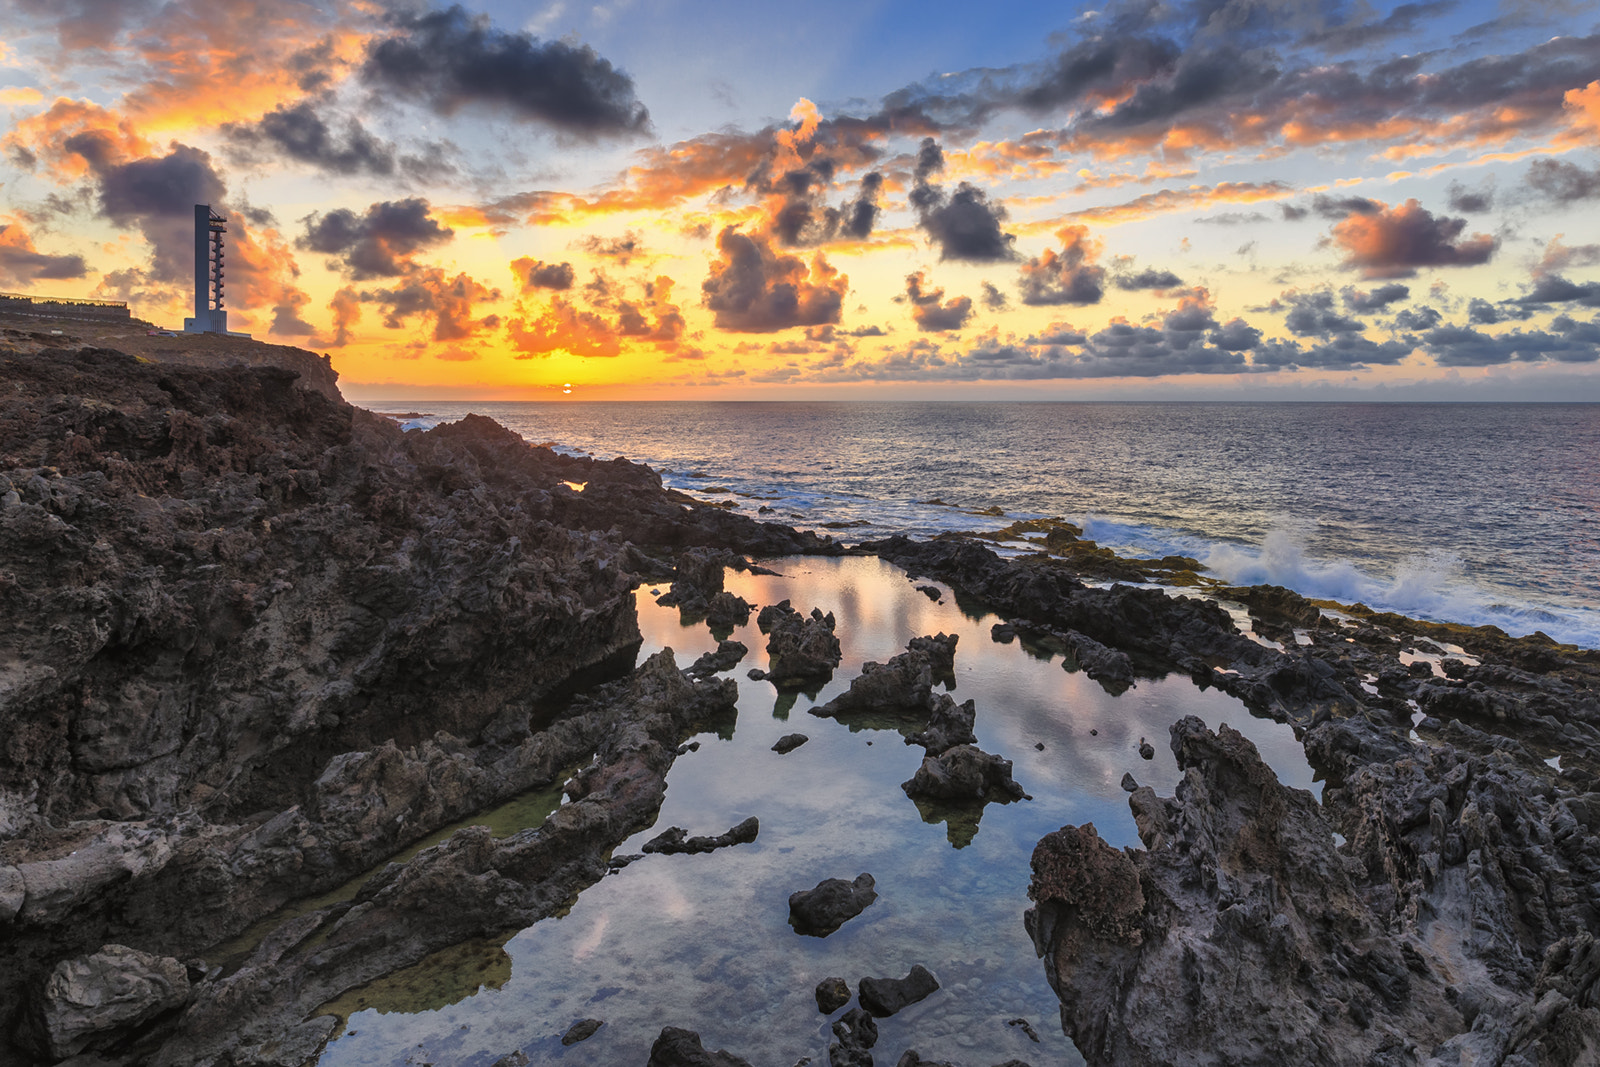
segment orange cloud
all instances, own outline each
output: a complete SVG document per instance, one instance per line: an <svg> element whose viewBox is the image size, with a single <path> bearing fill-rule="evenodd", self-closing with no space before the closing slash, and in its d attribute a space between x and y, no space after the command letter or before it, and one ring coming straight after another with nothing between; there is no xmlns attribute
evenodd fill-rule
<svg viewBox="0 0 1600 1067"><path fill-rule="evenodd" d="M316 330L301 317L301 310L311 304L311 299L295 282L300 272L292 251L274 227L255 231L241 218L234 218L228 242L227 295L229 304L249 308L270 307L273 317L267 332L282 336L309 336Z"/></svg>
<svg viewBox="0 0 1600 1067"><path fill-rule="evenodd" d="M88 154L96 154L110 162L152 155L155 149L127 117L89 101L59 97L46 111L20 120L1 143L9 150L18 150L44 162L51 174L61 181L77 180L89 172Z"/></svg>
<svg viewBox="0 0 1600 1067"><path fill-rule="evenodd" d="M1371 279L1414 277L1419 267L1468 266L1486 263L1498 247L1498 239L1484 234L1475 234L1465 240L1460 237L1467 223L1465 219L1431 215L1416 199L1409 199L1402 205L1369 213L1353 212L1333 227L1332 238L1349 253L1344 265L1361 269L1364 277Z"/></svg>
<svg viewBox="0 0 1600 1067"><path fill-rule="evenodd" d="M556 297L535 320L520 315L508 323L508 332L518 352L516 359L526 359L562 352L581 357L616 357L622 352L621 343L608 322L600 314L579 309L563 298Z"/></svg>

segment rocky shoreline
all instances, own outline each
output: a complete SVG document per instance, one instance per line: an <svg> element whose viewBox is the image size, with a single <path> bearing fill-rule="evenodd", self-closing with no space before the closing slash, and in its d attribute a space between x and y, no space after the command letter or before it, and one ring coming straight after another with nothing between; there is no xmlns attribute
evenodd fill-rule
<svg viewBox="0 0 1600 1067"><path fill-rule="evenodd" d="M614 846L654 821L680 743L734 712L734 641L688 666L661 652L631 670L640 639L633 592L641 582L673 582L664 604L728 627L759 607L776 685L808 685L840 666L832 616L747 603L722 590L723 573L761 558L845 552L833 542L668 491L648 467L555 454L477 416L421 433L343 403L318 358L153 360L112 350L0 348L0 535L0 1004L8 1007L0 1063L298 1065L313 1060L337 1022L314 1011L339 994L467 939L499 936L554 913L608 871ZM1062 1005L1062 1025L1090 1063L1583 1064L1600 1058L1600 792L1600 655L1540 640L1321 607L1282 589L1208 590L1205 598L1081 579L1186 577L1190 560L1119 564L1053 527L1040 554L1003 561L975 539L885 540L856 548L976 598L1005 619L992 636L1059 651L1110 691L1176 672L1292 726L1327 785L1321 802L1281 785L1244 738L1181 720L1169 739L1185 776L1171 799L1133 782L1129 800L1145 849L1114 851L1086 825L1047 836L1035 853L1029 929ZM819 715L901 717L927 759L905 790L923 802L989 803L1023 797L1007 762L972 745L972 709L931 688L950 668L956 642L939 634L864 672ZM370 878L354 899L285 921L228 974L206 953L278 908L336 887L439 829L535 787L559 784L569 800L542 825L499 840L474 827ZM871 1060L862 1017L838 1030L840 1054ZM706 849L754 839L754 822L705 841ZM1217 598L1243 606L1254 634L1242 633Z"/></svg>

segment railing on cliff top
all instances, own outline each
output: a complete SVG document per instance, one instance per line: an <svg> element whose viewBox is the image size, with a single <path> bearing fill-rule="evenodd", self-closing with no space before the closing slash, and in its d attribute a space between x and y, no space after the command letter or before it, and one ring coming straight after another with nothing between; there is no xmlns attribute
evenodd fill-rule
<svg viewBox="0 0 1600 1067"><path fill-rule="evenodd" d="M23 301L32 304L63 306L83 306L126 309L129 305L124 301L99 300L83 298L45 297L5 292L0 292L0 301Z"/></svg>

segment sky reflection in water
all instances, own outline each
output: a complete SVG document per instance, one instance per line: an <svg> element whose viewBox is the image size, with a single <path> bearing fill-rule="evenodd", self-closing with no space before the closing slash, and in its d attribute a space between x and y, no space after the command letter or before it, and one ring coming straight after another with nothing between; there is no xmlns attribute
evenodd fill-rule
<svg viewBox="0 0 1600 1067"><path fill-rule="evenodd" d="M1198 690L1183 676L1146 681L1115 699L1083 675L988 636L996 617L964 615L949 591L934 604L900 571L874 558L780 560L781 577L728 574L728 588L758 607L788 598L798 610L834 611L845 659L833 682L786 708L770 684L746 679L749 667L766 665L765 640L752 623L734 632L752 651L732 673L741 690L737 727L727 740L709 732L672 769L659 823L617 849L629 854L669 824L712 835L753 814L762 822L758 841L705 855L648 856L584 891L568 915L523 929L506 943L511 978L442 1008L418 1001L415 1013L359 1011L321 1059L322 1067L431 1063L485 1066L519 1048L535 1063L642 1064L663 1025L699 1030L708 1048L726 1048L760 1067L787 1067L805 1056L825 1064L829 1022L816 1011L812 989L823 977L902 976L917 962L935 972L941 991L881 1024L875 1059L892 1064L908 1046L927 1058L980 1067L1017 1057L1038 1064L1082 1062L1058 1028L1057 1005L1022 926L1031 851L1040 836L1067 823L1092 822L1113 845L1138 845L1120 780L1126 771L1166 796L1178 780L1166 727L1186 713L1243 730L1287 784L1313 789L1312 774L1288 727L1255 717L1225 693ZM978 745L1015 761L1014 775L1035 799L986 808L970 845L953 848L944 823L928 824L898 786L915 772L922 754L891 730L853 730L806 711L846 688L864 660L886 661L916 635L958 632L955 697L976 699ZM876 878L880 899L826 940L799 936L787 924L787 896L829 877L852 878L865 870ZM645 655L667 645L683 667L716 643L704 625L681 626L677 611L655 607L646 585L638 594ZM571 1024L587 1016L607 1022L593 1038L567 1049L558 1040ZM811 740L787 756L769 751L774 740L796 730ZM1036 1046L1006 1019L1028 1018L1043 1040ZM1141 736L1153 741L1157 756L1147 763L1136 752Z"/></svg>

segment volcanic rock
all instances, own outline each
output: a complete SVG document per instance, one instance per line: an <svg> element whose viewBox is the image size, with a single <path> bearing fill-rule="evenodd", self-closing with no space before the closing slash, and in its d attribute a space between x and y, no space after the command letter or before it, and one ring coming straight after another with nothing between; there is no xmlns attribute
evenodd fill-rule
<svg viewBox="0 0 1600 1067"><path fill-rule="evenodd" d="M1003 803L1027 798L1026 792L1011 777L1012 762L985 752L970 744L961 744L935 756L926 756L914 777L901 785L908 796L949 802L992 801Z"/></svg>
<svg viewBox="0 0 1600 1067"><path fill-rule="evenodd" d="M108 1048L125 1039L142 1024L184 1005L189 995L189 980L184 966L175 959L159 957L121 945L105 945L97 953L58 962L32 1001L24 1031L38 1052L57 1061L89 1050Z"/></svg>
<svg viewBox="0 0 1600 1067"><path fill-rule="evenodd" d="M586 1040L599 1030L604 1024L603 1020L587 1018L573 1024L561 1039L561 1045L570 1046Z"/></svg>
<svg viewBox="0 0 1600 1067"><path fill-rule="evenodd" d="M840 643L834 634L835 620L831 612L825 616L815 607L808 618L793 610L786 599L778 605L763 608L758 618L758 624L762 632L769 634L768 648L769 664L765 677L779 687L796 687L827 680L842 658Z"/></svg>
<svg viewBox="0 0 1600 1067"><path fill-rule="evenodd" d="M799 733L790 733L781 738L772 746L772 750L781 754L787 754L810 740L807 735Z"/></svg>
<svg viewBox="0 0 1600 1067"><path fill-rule="evenodd" d="M915 964L907 976L899 979L868 977L861 978L858 988L858 994L861 1005L873 1015L881 1018L891 1016L905 1008L924 999L940 988L939 984L932 974L920 964Z"/></svg>
<svg viewBox="0 0 1600 1067"><path fill-rule="evenodd" d="M652 1046L647 1067L752 1067L748 1062L724 1050L706 1050L698 1033L673 1027L665 1027Z"/></svg>
<svg viewBox="0 0 1600 1067"><path fill-rule="evenodd" d="M815 997L819 1012L826 1014L831 1014L848 1003L851 997L849 986L842 977L828 977L817 984L815 991Z"/></svg>
<svg viewBox="0 0 1600 1067"><path fill-rule="evenodd" d="M688 837L686 830L680 827L671 827L642 846L643 853L680 854L691 854L704 853L741 843L749 843L755 841L759 832L759 819L752 815L721 835Z"/></svg>
<svg viewBox="0 0 1600 1067"><path fill-rule="evenodd" d="M858 915L877 898L874 880L870 874L863 873L852 882L837 878L826 879L810 890L798 891L789 897L790 923L798 933L811 936L826 937L841 927L843 923Z"/></svg>

